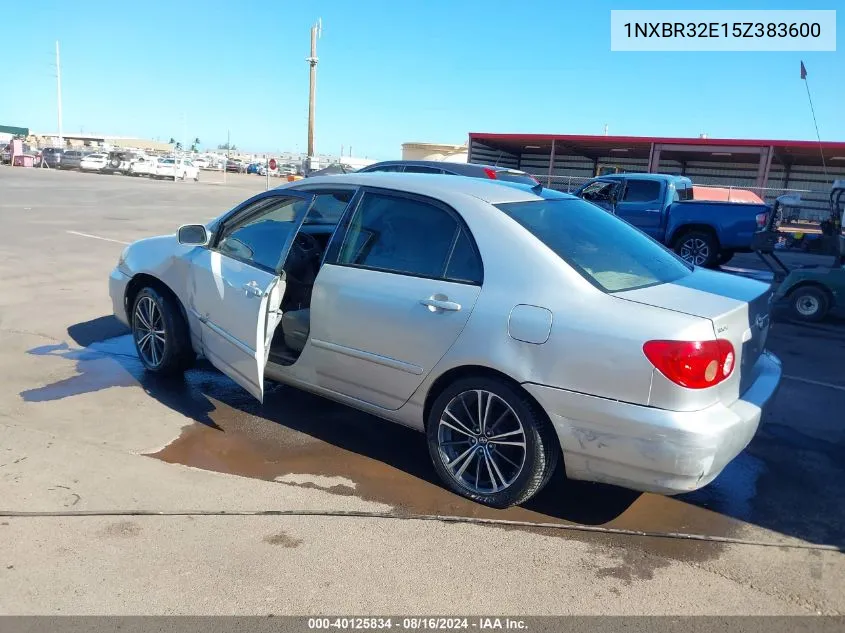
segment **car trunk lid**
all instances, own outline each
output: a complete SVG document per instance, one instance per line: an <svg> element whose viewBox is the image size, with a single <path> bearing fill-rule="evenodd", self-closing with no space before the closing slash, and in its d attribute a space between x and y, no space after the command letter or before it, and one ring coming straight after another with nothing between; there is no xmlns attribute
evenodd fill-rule
<svg viewBox="0 0 845 633"><path fill-rule="evenodd" d="M772 290L770 285L755 280L698 268L691 274L674 282L647 287L616 294L620 298L708 319L713 323L714 338L730 340L736 354L734 371L729 378L717 385L719 399L726 405L732 404L754 382L754 367L765 348L770 322L770 301Z"/></svg>

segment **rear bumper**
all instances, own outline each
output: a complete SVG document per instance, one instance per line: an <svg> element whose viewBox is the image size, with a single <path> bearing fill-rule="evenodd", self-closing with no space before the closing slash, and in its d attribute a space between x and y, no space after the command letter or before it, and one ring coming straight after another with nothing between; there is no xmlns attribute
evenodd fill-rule
<svg viewBox="0 0 845 633"><path fill-rule="evenodd" d="M729 407L719 404L695 412L676 412L620 402L529 383L523 385L544 408L553 423L561 444L567 474L570 478L609 483L637 490L673 494L695 490L708 484L749 444L757 429L764 410L776 394L781 378L781 362L767 351L760 358L754 368L756 378L747 391Z"/></svg>
<svg viewBox="0 0 845 633"><path fill-rule="evenodd" d="M111 299L113 312L117 319L126 325L131 327L128 318L125 304L126 288L131 278L123 273L117 268L112 270L109 279L109 294Z"/></svg>

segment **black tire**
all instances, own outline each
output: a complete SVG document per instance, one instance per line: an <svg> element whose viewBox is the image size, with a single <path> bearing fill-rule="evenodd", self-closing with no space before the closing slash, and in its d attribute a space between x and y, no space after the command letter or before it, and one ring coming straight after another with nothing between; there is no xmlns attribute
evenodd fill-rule
<svg viewBox="0 0 845 633"><path fill-rule="evenodd" d="M790 312L793 318L800 321L813 323L822 321L826 316L829 310L830 304L830 299L827 293L823 289L816 286L801 286L789 292L789 300Z"/></svg>
<svg viewBox="0 0 845 633"><path fill-rule="evenodd" d="M134 342L138 356L147 371L163 375L179 373L190 367L195 359L195 354L191 345L189 330L176 299L169 294L148 286L141 289L135 296L130 317ZM153 301L161 316L161 321L154 319L153 323L156 329L163 329L165 342L161 345L162 352L156 355L151 354L147 345L142 346L139 342L148 331L139 315L139 305L143 301L147 307L147 301ZM165 328L159 328L162 321Z"/></svg>
<svg viewBox="0 0 845 633"><path fill-rule="evenodd" d="M726 251L724 250L719 253L717 260L717 264L721 266L726 264L734 257L735 253L734 251Z"/></svg>
<svg viewBox="0 0 845 633"><path fill-rule="evenodd" d="M683 259L689 263L698 266L710 268L715 267L720 250L718 243L714 235L706 231L690 230L679 236L675 241L674 251Z"/></svg>
<svg viewBox="0 0 845 633"><path fill-rule="evenodd" d="M468 377L457 381L447 387L435 400L428 417L426 430L429 452L435 470L447 487L455 493L491 507L504 508L523 503L539 492L549 481L557 465L560 453L559 441L545 414L534 401L518 388L501 379L490 377ZM504 402L516 418L515 424L521 425L525 442L524 460L508 484L498 491L484 491L479 488L479 475L476 473L475 486L459 482L444 462L451 458L441 446L441 422L447 407L457 399L474 391L482 391L495 395L497 406ZM489 450L491 456L497 448L501 451L502 447L491 446L493 441L482 438L472 441L475 453L466 459L469 464L477 457L477 473L490 468L486 463L485 469L481 468L482 454ZM495 471L503 483L502 471L496 467ZM491 468L490 475L487 481L496 479ZM472 466L467 466L465 472L469 473ZM507 467L504 461L497 462Z"/></svg>

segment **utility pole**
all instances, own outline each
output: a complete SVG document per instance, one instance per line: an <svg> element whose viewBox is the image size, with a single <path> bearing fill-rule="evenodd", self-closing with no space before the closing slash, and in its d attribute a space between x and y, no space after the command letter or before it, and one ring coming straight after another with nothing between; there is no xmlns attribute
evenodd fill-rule
<svg viewBox="0 0 845 633"><path fill-rule="evenodd" d="M58 129L58 138L59 144L62 148L64 145L62 122L62 103L61 80L60 54L59 41L56 41L56 57L57 79L57 107Z"/></svg>
<svg viewBox="0 0 845 633"><path fill-rule="evenodd" d="M309 89L309 103L308 126L307 153L308 169L311 170L311 164L314 154L314 133L315 111L316 83L316 69L318 61L317 52L317 38L321 35L322 29L321 19L311 27L310 34L310 56L306 60L310 66Z"/></svg>

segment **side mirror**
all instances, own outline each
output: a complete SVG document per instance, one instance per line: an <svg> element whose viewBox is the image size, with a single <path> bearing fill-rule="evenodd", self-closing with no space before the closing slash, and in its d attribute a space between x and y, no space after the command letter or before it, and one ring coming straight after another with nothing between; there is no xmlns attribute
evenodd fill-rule
<svg viewBox="0 0 845 633"><path fill-rule="evenodd" d="M204 225L196 224L190 224L179 227L177 234L178 240L180 244L194 246L203 246L207 245L209 238L208 233Z"/></svg>

